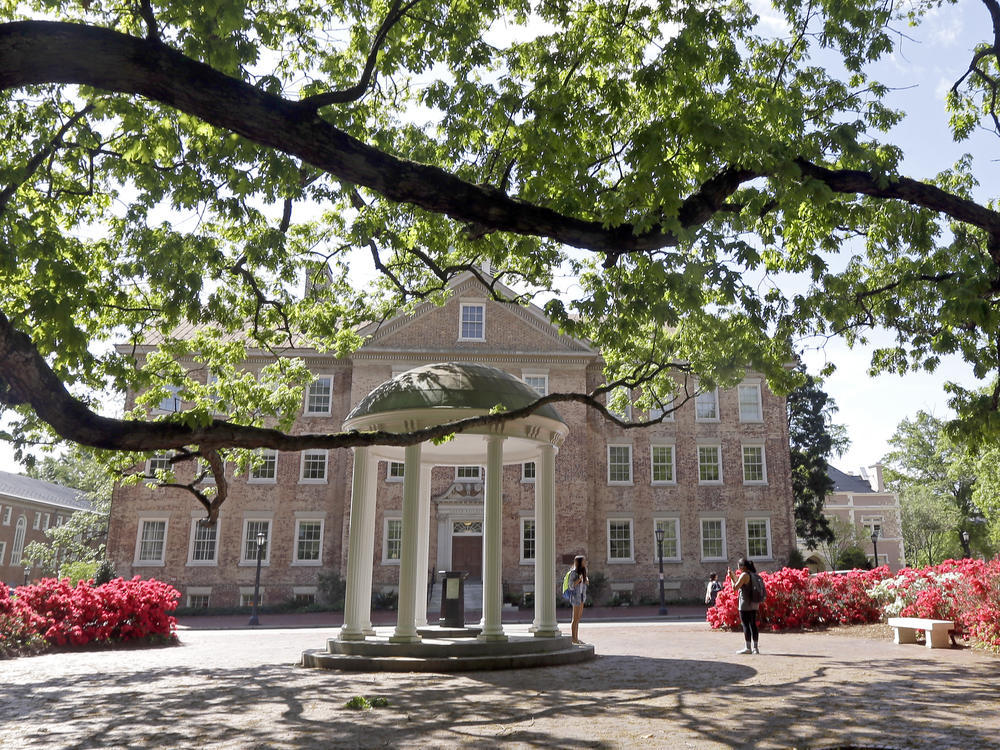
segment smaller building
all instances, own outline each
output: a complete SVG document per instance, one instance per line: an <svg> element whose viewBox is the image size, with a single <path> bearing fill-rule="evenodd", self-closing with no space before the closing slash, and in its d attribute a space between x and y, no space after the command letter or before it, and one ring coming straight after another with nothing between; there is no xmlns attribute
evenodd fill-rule
<svg viewBox="0 0 1000 750"><path fill-rule="evenodd" d="M22 557L25 547L33 541L46 542L45 531L51 527L60 526L75 512L81 510L91 511L91 504L79 490L9 472L0 471L0 582L13 586L42 578L42 571L35 569L28 576Z"/></svg>
<svg viewBox="0 0 1000 750"><path fill-rule="evenodd" d="M832 466L828 466L828 473L835 485L824 505L824 513L830 520L839 519L843 524L837 524L851 529L854 541L865 551L869 559L873 559L875 546L871 541L871 535L877 531L878 565L887 565L894 570L906 566L902 534L901 507L898 493L886 490L881 464L860 469L859 475L848 474ZM800 543L800 548L811 570L820 571L832 569L835 561L830 559L839 548L835 546L829 549L805 550Z"/></svg>

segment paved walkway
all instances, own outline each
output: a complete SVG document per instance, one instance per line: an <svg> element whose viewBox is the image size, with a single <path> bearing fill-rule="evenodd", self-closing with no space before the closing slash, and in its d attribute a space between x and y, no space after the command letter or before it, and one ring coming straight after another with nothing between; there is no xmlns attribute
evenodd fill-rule
<svg viewBox="0 0 1000 750"><path fill-rule="evenodd" d="M251 630L183 630L179 647L43 655L0 662L0 748L512 748L811 748L881 747L900 748L1000 748L1000 659L968 649L928 650L919 646L824 634L763 634L760 656L736 656L742 637L689 622L618 623L585 619L580 633L601 655L592 662L566 667L450 675L402 674L343 674L295 667L302 649L321 647L331 628ZM390 705L361 713L343 707L352 696L387 696Z"/></svg>

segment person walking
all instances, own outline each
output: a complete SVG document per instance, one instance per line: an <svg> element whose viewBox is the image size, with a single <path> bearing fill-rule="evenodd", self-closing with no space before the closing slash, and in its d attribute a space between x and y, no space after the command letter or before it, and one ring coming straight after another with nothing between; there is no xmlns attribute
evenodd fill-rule
<svg viewBox="0 0 1000 750"><path fill-rule="evenodd" d="M718 594L722 590L723 586L717 579L717 574L713 572L710 574L707 586L705 600L705 604L711 607L715 606Z"/></svg>
<svg viewBox="0 0 1000 750"><path fill-rule="evenodd" d="M574 565L569 572L569 590L570 594L569 601L572 607L572 622L571 627L572 643L577 644L583 643L579 638L579 625L587 595L587 587L589 583L586 566L586 558L582 555L577 555L574 560Z"/></svg>
<svg viewBox="0 0 1000 750"><path fill-rule="evenodd" d="M736 571L727 570L727 575L733 586L739 593L739 612L745 640L745 647L737 654L759 654L758 642L759 636L757 617L760 602L753 601L752 593L753 587L753 576L757 575L756 567L752 561L740 556Z"/></svg>

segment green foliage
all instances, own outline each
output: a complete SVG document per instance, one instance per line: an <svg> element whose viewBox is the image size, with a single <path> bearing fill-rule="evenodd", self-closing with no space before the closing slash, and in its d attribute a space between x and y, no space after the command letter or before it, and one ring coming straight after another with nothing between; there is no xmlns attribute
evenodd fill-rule
<svg viewBox="0 0 1000 750"><path fill-rule="evenodd" d="M912 485L904 490L901 497L902 533L908 563L912 565L936 565L945 559L960 557L961 551L955 531L962 522L961 514L950 498L934 491L932 487L921 485Z"/></svg>
<svg viewBox="0 0 1000 750"><path fill-rule="evenodd" d="M806 566L805 558L797 548L793 548L789 554L786 567L794 569L800 569Z"/></svg>
<svg viewBox="0 0 1000 750"><path fill-rule="evenodd" d="M75 586L80 580L93 580L96 576L99 565L96 561L77 561L63 563L60 567L58 573L58 578L69 578L72 586Z"/></svg>
<svg viewBox="0 0 1000 750"><path fill-rule="evenodd" d="M836 570L859 569L871 569L872 564L863 550L859 547L855 546L851 546L844 550L836 560Z"/></svg>
<svg viewBox="0 0 1000 750"><path fill-rule="evenodd" d="M605 602L610 587L610 583L605 573L601 571L593 572L588 571L588 598L591 603L599 606Z"/></svg>
<svg viewBox="0 0 1000 750"><path fill-rule="evenodd" d="M343 611L346 592L346 582L338 572L330 570L324 570L319 573L317 583L317 598L319 602L330 607L335 611Z"/></svg>

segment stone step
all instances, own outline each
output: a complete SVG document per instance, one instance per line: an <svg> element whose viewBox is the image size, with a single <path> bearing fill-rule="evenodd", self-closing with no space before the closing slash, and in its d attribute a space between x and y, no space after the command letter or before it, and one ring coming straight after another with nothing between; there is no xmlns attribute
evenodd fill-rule
<svg viewBox="0 0 1000 750"><path fill-rule="evenodd" d="M332 654L321 650L311 650L303 652L301 665L307 667L347 671L374 672L450 672L510 669L563 665L579 663L595 658L594 646L581 644L546 652L517 654L503 653L475 656L447 656L425 657L379 656Z"/></svg>
<svg viewBox="0 0 1000 750"><path fill-rule="evenodd" d="M466 581L464 587L464 595L465 611L482 611L483 590L481 581ZM436 620L441 608L442 584L438 580L434 585L427 605L428 621Z"/></svg>
<svg viewBox="0 0 1000 750"><path fill-rule="evenodd" d="M387 640L367 639L363 641L344 641L337 639L328 639L326 652L337 655L381 657L430 658L453 657L507 656L558 651L574 646L567 635L554 638L510 637L505 641L481 641L475 638L448 639L442 638L427 638L415 643L394 643Z"/></svg>

